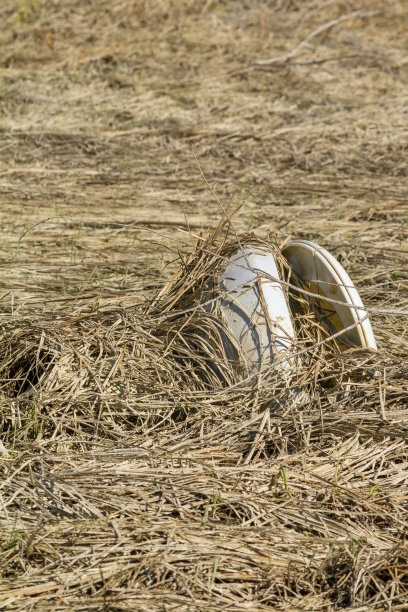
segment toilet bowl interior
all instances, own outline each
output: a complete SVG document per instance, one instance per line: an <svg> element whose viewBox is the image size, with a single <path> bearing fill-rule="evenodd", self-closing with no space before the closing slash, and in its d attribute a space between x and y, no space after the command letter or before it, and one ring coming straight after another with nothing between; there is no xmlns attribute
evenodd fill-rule
<svg viewBox="0 0 408 612"><path fill-rule="evenodd" d="M326 330L327 336L338 334L336 338L336 344L341 351L352 347L377 348L373 331L368 316L357 290L345 270L329 252L315 243L305 240L294 240L285 245L282 252L292 271L292 282L298 285L321 326Z"/></svg>

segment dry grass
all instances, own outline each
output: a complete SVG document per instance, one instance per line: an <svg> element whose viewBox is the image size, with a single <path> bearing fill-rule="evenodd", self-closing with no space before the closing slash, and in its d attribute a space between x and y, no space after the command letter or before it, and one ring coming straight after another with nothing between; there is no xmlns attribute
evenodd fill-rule
<svg viewBox="0 0 408 612"><path fill-rule="evenodd" d="M351 610L406 610L408 606L407 487L407 319L408 308L407 245L407 14L404 2L305 1L301 2L142 1L10 0L0 8L0 192L1 217L0 452L0 608L7 610ZM224 206L243 204L233 219L240 241L264 238L280 244L287 236L312 237L335 254L353 278L370 313L380 352L351 351L338 355L327 343L313 347L314 336L299 334L302 363L290 388L273 370L260 379L243 379L223 358L221 347L209 349L206 338L218 338L218 320L201 307L191 310L211 274L236 245L236 236L228 224L217 234L215 229L224 216L194 157ZM218 367L207 366L215 354Z"/></svg>

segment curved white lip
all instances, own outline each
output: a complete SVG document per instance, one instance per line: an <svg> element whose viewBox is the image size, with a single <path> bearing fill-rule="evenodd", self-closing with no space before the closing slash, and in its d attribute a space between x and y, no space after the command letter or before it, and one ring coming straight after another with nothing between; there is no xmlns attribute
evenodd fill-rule
<svg viewBox="0 0 408 612"><path fill-rule="evenodd" d="M223 317L234 337L244 351L249 368L262 370L270 365L277 356L277 352L288 351L293 343L295 335L289 310L281 284L275 259L271 251L262 246L246 247L234 255L220 277L220 287L223 292L222 307ZM281 364L285 369L291 366L291 360L284 359ZM273 281L270 277L278 280Z"/></svg>
<svg viewBox="0 0 408 612"><path fill-rule="evenodd" d="M360 345L367 348L376 349L377 347L372 327L358 292L347 273L337 260L325 249L313 242L307 240L299 239L289 242L281 251L300 278L305 281L313 281L320 286L327 296L343 303L344 305L333 303L333 307L338 313L345 327L349 324L355 323ZM359 308L347 308L347 306L356 306Z"/></svg>

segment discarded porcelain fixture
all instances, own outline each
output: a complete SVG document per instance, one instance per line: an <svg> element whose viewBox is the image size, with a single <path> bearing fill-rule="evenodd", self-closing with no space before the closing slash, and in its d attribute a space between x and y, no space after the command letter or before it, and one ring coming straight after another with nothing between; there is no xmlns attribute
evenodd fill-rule
<svg viewBox="0 0 408 612"><path fill-rule="evenodd" d="M244 369L250 374L264 371L274 363L284 373L293 368L295 363L295 333L292 321L293 315L287 302L283 286L272 250L265 246L254 245L243 249L232 256L218 278L222 319L239 348L240 358L245 360ZM282 253L292 271L292 280L302 289L311 309L318 317L321 324L326 328L328 337L336 335L337 345L341 351L351 347L376 348L376 342L368 316L357 290L345 270L329 252L313 242L299 239L290 242L283 247ZM223 337L224 346L227 358L234 360L237 354L229 340Z"/></svg>
<svg viewBox="0 0 408 612"><path fill-rule="evenodd" d="M319 321L326 329L330 337L344 330L336 339L342 350L353 347L376 349L377 347L373 331L368 316L358 292L347 273L337 260L326 250L315 243L307 240L298 239L290 242L282 249L282 253L288 262L293 274L300 286L308 292L304 296L308 301L311 308L319 317Z"/></svg>
<svg viewBox="0 0 408 612"><path fill-rule="evenodd" d="M276 261L270 249L262 246L254 246L243 249L233 256L219 278L219 287L221 295L221 307L223 319L232 335L240 346L245 360L246 370L250 373L264 370L290 350L295 336L289 309L281 283ZM283 368L289 368L289 359L282 359ZM227 352L228 357L228 343L226 342Z"/></svg>

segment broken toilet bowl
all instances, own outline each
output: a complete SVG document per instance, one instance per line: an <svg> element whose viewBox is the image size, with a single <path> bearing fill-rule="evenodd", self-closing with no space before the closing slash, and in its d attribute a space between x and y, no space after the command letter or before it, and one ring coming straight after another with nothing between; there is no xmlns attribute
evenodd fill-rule
<svg viewBox="0 0 408 612"><path fill-rule="evenodd" d="M244 371L249 374L261 372L274 365L286 373L297 363L294 357L296 339L293 324L293 314L289 306L272 248L257 245L247 247L234 254L218 276L219 305L223 322L239 351L235 351L226 334L222 337L227 358L234 361L238 353L244 362ZM368 316L357 290L345 270L329 252L313 242L299 239L287 243L282 250L282 254L287 261L292 273L291 282L295 282L306 294L310 309L319 317L319 322L325 327L328 337L335 335L341 351L351 347L358 347L376 349L376 342Z"/></svg>

